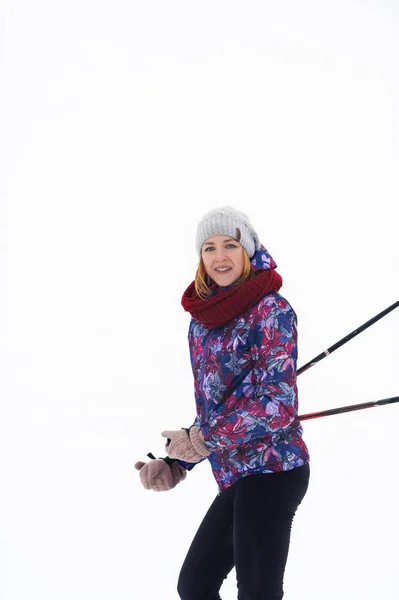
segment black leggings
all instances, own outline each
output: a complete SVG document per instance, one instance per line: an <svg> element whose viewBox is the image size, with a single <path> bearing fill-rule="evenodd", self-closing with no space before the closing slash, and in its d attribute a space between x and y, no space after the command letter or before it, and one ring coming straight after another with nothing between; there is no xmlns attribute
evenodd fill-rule
<svg viewBox="0 0 399 600"><path fill-rule="evenodd" d="M181 600L220 600L219 590L224 580L235 565L236 570L238 591L238 600L281 600L283 596L283 580L289 546L292 522L297 508L304 497L308 487L310 468L307 464L292 470L269 474L258 474L245 477L217 496L205 516L191 545L181 570L178 585L178 592Z"/></svg>

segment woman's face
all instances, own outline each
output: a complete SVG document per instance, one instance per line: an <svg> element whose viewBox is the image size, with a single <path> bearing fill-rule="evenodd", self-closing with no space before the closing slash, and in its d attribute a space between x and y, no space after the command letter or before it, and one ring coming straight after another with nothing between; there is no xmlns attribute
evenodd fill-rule
<svg viewBox="0 0 399 600"><path fill-rule="evenodd" d="M203 244L201 252L203 261L207 275L219 286L228 286L232 284L240 278L243 272L244 266L244 260L243 249L240 243L227 235L215 235L208 238Z"/></svg>

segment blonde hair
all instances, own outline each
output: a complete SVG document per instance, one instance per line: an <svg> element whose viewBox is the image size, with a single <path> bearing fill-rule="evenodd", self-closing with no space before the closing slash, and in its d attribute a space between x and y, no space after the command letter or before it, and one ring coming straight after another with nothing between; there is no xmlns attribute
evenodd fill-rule
<svg viewBox="0 0 399 600"><path fill-rule="evenodd" d="M201 254L197 270L195 277L195 290L197 294L200 298L204 299L211 294L211 290L209 286L210 285L209 280L212 281L210 277L207 275ZM242 248L244 259L244 266L243 271L241 276L233 285L237 285L243 282L248 279L253 277L253 273L248 255L245 249Z"/></svg>

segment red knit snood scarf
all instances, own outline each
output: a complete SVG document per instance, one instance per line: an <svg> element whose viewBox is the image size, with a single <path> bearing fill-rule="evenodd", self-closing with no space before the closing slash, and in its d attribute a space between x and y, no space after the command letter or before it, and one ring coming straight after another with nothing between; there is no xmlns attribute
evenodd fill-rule
<svg viewBox="0 0 399 600"><path fill-rule="evenodd" d="M203 299L196 294L194 281L188 286L183 295L181 303L185 311L189 312L193 318L202 323L207 329L211 329L223 326L232 319L247 311L258 302L263 297L269 293L278 291L282 285L282 277L273 269L254 271L254 277L220 292Z"/></svg>

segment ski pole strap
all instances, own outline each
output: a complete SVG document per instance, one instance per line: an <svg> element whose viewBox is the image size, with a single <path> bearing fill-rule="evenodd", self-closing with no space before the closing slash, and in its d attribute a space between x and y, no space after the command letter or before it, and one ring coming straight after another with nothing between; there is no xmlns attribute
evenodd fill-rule
<svg viewBox="0 0 399 600"><path fill-rule="evenodd" d="M399 306L399 300L389 307L356 329L310 361L303 366L297 370L297 376L313 366L340 347L352 339L357 335L363 331L382 318L390 312Z"/></svg>
<svg viewBox="0 0 399 600"><path fill-rule="evenodd" d="M366 403L351 405L343 407L325 410L323 411L300 415L294 419L300 421L305 420L338 414L342 414L347 412L389 404L399 402L399 395L398 397L394 397Z"/></svg>
<svg viewBox="0 0 399 600"><path fill-rule="evenodd" d="M161 457L169 466L173 464L178 459L173 459L168 456L164 457ZM155 460L156 460L156 457L152 454L154 453L149 452L147 455L150 459Z"/></svg>

